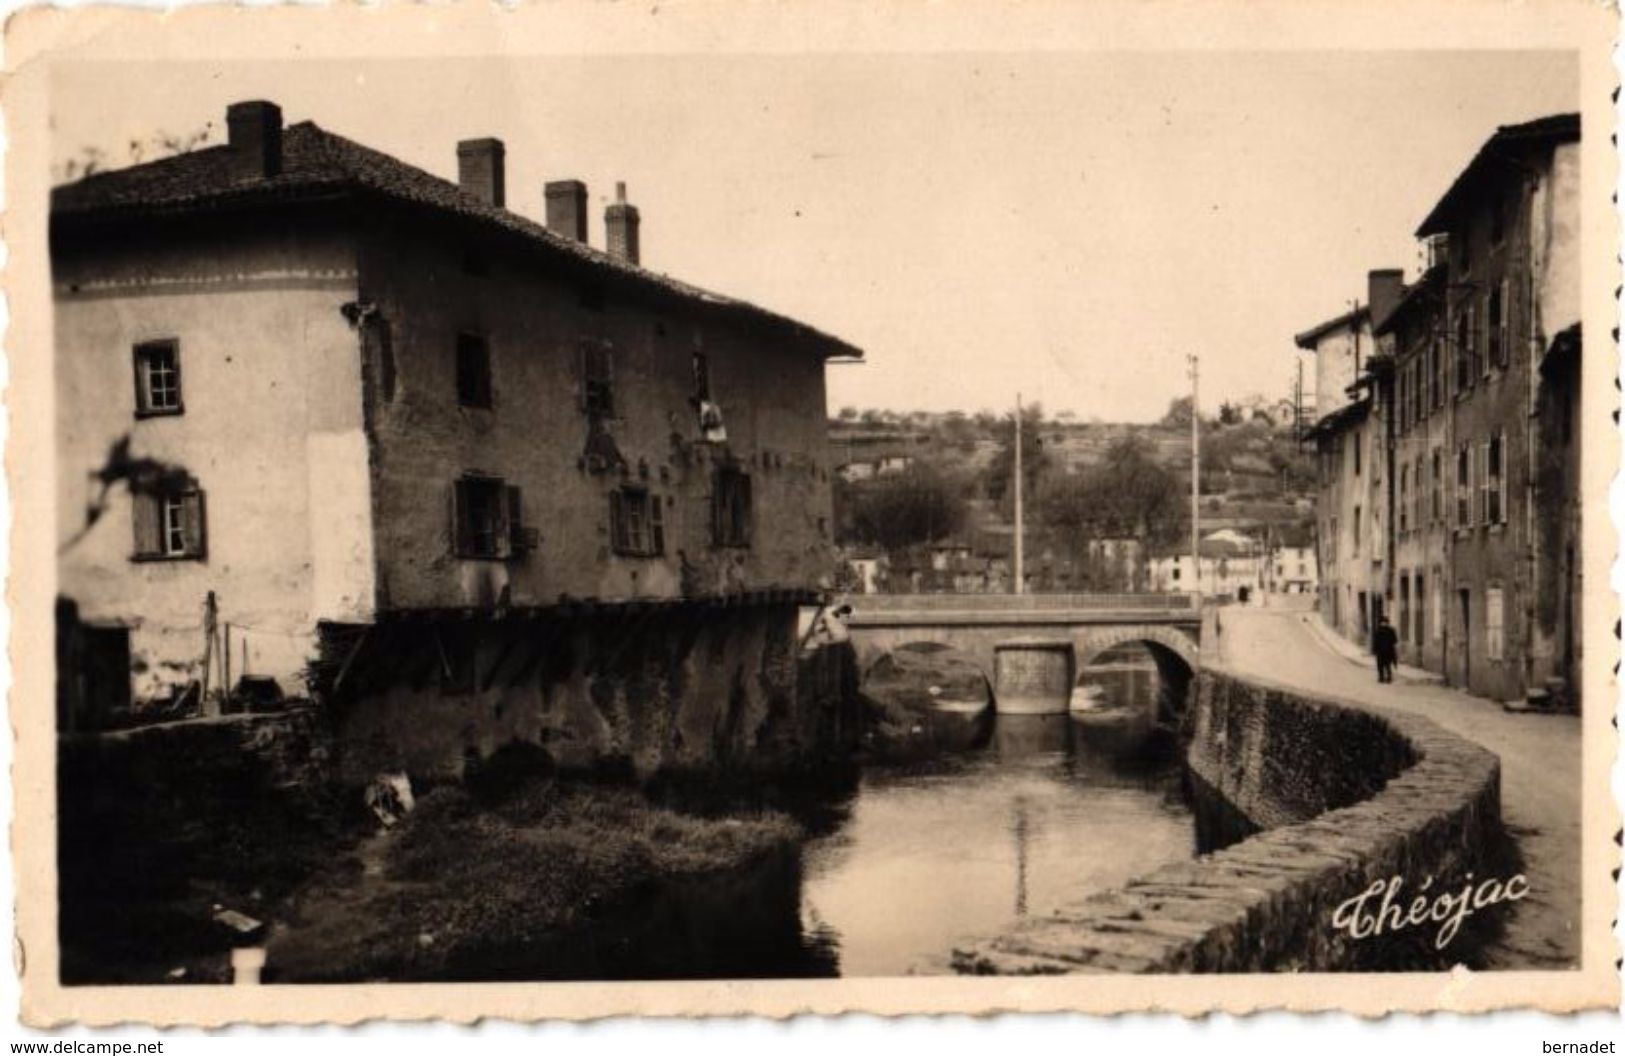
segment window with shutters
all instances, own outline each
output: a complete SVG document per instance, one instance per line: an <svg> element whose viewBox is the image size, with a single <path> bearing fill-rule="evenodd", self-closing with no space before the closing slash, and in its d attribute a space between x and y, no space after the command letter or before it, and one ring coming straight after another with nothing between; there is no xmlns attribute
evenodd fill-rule
<svg viewBox="0 0 1625 1056"><path fill-rule="evenodd" d="M1490 587L1485 590L1485 656L1492 661L1499 661L1503 659L1504 647L1504 609L1503 590L1498 587Z"/></svg>
<svg viewBox="0 0 1625 1056"><path fill-rule="evenodd" d="M1444 484L1442 456L1442 450L1435 447L1432 453L1432 464L1430 498L1431 506L1431 521L1436 524L1442 523L1443 519L1442 505L1443 501Z"/></svg>
<svg viewBox="0 0 1625 1056"><path fill-rule="evenodd" d="M591 420L606 420L614 417L615 409L612 347L607 342L596 340L586 340L580 344L580 364L579 368L581 381L580 402L583 411Z"/></svg>
<svg viewBox="0 0 1625 1056"><path fill-rule="evenodd" d="M1506 523L1504 464L1504 432L1497 431L1484 445L1484 524L1497 525Z"/></svg>
<svg viewBox="0 0 1625 1056"><path fill-rule="evenodd" d="M203 560L206 556L206 525L204 495L194 484L132 492L132 517L134 533L133 560Z"/></svg>
<svg viewBox="0 0 1625 1056"><path fill-rule="evenodd" d="M1399 481L1399 497L1398 528L1401 533L1409 531L1410 479L1409 467L1401 466Z"/></svg>
<svg viewBox="0 0 1625 1056"><path fill-rule="evenodd" d="M136 417L150 417L176 415L183 413L178 342L171 339L136 344L133 349Z"/></svg>
<svg viewBox="0 0 1625 1056"><path fill-rule="evenodd" d="M627 556L654 557L665 553L663 503L661 497L641 487L621 487L610 493L612 546L616 553Z"/></svg>
<svg viewBox="0 0 1625 1056"><path fill-rule="evenodd" d="M505 560L517 558L539 545L539 534L525 525L521 488L507 484L502 478L467 473L453 483L453 538L455 555L464 559Z"/></svg>
<svg viewBox="0 0 1625 1056"><path fill-rule="evenodd" d="M1456 527L1461 530L1472 526L1472 491L1471 468L1472 464L1471 445L1464 444L1458 450L1455 485L1456 497Z"/></svg>
<svg viewBox="0 0 1625 1056"><path fill-rule="evenodd" d="M750 545L752 521L751 480L748 474L730 467L719 467L714 475L712 499L713 544L720 547L744 547Z"/></svg>
<svg viewBox="0 0 1625 1056"><path fill-rule="evenodd" d="M1436 340L1429 345L1434 369L1434 378L1433 405L1434 409L1442 408L1448 394L1448 357L1440 346L1440 342Z"/></svg>
<svg viewBox="0 0 1625 1056"><path fill-rule="evenodd" d="M456 349L456 377L458 401L461 406L473 408L488 409L492 407L491 359L488 341L481 335L465 333L458 335Z"/></svg>
<svg viewBox="0 0 1625 1056"><path fill-rule="evenodd" d="M1435 589L1430 598L1429 619L1430 637L1435 641L1442 639L1443 617L1443 590ZM1438 566L1434 566L1433 579L1436 586L1442 582L1443 576L1442 569Z"/></svg>
<svg viewBox="0 0 1625 1056"><path fill-rule="evenodd" d="M1472 317L1472 304L1464 303L1459 309L1456 322L1457 369L1456 388L1458 398L1470 390L1478 373L1479 363Z"/></svg>
<svg viewBox="0 0 1625 1056"><path fill-rule="evenodd" d="M1486 329L1488 352L1485 365L1486 374L1492 368L1504 368L1507 362L1509 339L1507 320L1507 285L1504 280L1500 285L1491 289L1486 303Z"/></svg>

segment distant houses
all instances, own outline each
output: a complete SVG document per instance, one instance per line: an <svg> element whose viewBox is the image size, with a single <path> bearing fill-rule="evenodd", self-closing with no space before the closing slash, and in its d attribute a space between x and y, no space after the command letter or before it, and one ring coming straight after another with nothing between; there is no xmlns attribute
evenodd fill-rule
<svg viewBox="0 0 1625 1056"><path fill-rule="evenodd" d="M1411 284L1399 285L1394 271L1372 272L1366 303L1298 335L1297 344L1315 356L1319 402L1308 438L1316 446L1319 481L1317 532L1321 613L1341 634L1365 644L1375 623L1386 616L1399 632L1402 660L1440 673L1452 684L1503 700L1530 698L1550 705L1576 700L1580 657L1579 322L1579 117L1561 115L1497 129L1415 229L1428 251L1428 269Z"/></svg>

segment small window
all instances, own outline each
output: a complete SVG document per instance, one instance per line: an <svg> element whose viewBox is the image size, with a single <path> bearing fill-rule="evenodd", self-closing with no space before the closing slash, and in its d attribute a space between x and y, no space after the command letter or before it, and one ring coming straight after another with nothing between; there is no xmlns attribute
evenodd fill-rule
<svg viewBox="0 0 1625 1056"><path fill-rule="evenodd" d="M584 341L581 345L580 367L581 379L581 389L580 398L583 411L591 419L601 420L613 418L615 405L614 395L612 350L607 342L595 341Z"/></svg>
<svg viewBox="0 0 1625 1056"><path fill-rule="evenodd" d="M628 556L653 557L662 555L665 549L664 542L663 510L660 497L643 488L624 487L611 492L611 531L613 548L616 553Z"/></svg>
<svg viewBox="0 0 1625 1056"><path fill-rule="evenodd" d="M506 484L501 478L467 475L455 481L453 491L453 523L454 551L457 557L488 560L514 558L538 545L538 532L525 526L521 488Z"/></svg>
<svg viewBox="0 0 1625 1056"><path fill-rule="evenodd" d="M750 545L751 529L751 477L737 469L719 468L715 475L712 502L714 544L723 547L743 547Z"/></svg>
<svg viewBox="0 0 1625 1056"><path fill-rule="evenodd" d="M177 415L183 412L178 342L171 340L144 342L134 346L136 413L138 417Z"/></svg>
<svg viewBox="0 0 1625 1056"><path fill-rule="evenodd" d="M139 560L203 560L206 556L206 529L204 495L195 485L132 492L132 513L134 533L134 559Z"/></svg>
<svg viewBox="0 0 1625 1056"><path fill-rule="evenodd" d="M459 404L465 407L489 409L492 405L491 365L488 342L483 336L465 333L458 336L456 350L456 369L457 391Z"/></svg>

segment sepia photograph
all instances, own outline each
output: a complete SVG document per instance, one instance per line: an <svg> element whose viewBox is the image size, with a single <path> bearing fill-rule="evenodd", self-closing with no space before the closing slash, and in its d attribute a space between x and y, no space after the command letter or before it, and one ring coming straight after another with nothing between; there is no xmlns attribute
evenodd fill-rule
<svg viewBox="0 0 1625 1056"><path fill-rule="evenodd" d="M41 1019L344 1018L345 987L430 983L489 1011L472 984L516 984L558 1016L570 982L649 984L651 990L595 991L610 1010L722 1010L672 983L729 983L729 1011L1145 1007L1136 978L1187 996L1162 1007L1409 1008L1618 1005L1610 767L1617 653L1607 490L1618 448L1610 288L1617 285L1605 34L1460 43L1192 47L680 48L647 36L605 47L466 50L307 55L192 52L225 11L170 25L137 16L32 72L21 133L37 132L7 212L32 209L42 312L13 385L14 427L39 457L9 460L18 530L12 603L36 648L14 653L21 789L34 789L42 885L19 880Z"/></svg>

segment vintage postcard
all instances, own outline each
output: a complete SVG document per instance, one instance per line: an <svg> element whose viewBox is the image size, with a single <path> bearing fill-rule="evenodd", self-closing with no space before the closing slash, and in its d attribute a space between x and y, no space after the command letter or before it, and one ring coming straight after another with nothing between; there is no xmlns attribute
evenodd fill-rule
<svg viewBox="0 0 1625 1056"><path fill-rule="evenodd" d="M25 1023L153 1024L874 1012L1583 1009L1616 1006L1615 604L1608 488L1617 468L1612 10L1564 3L582 4L25 10L6 27L7 265L17 905Z"/></svg>

